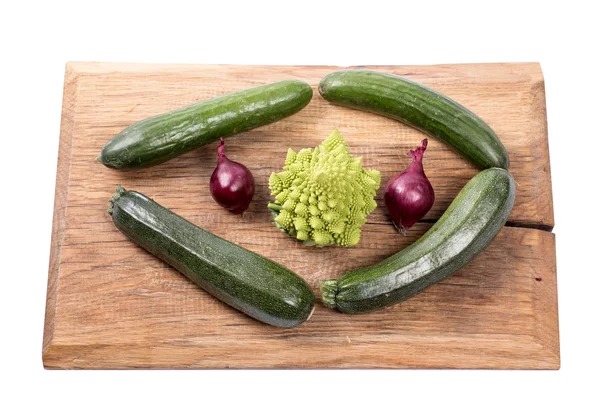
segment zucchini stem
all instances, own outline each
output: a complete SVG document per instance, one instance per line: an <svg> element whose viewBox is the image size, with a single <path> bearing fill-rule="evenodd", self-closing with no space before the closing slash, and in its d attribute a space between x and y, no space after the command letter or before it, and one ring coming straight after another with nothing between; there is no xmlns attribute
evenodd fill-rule
<svg viewBox="0 0 600 400"><path fill-rule="evenodd" d="M120 185L117 185L116 191L114 195L109 199L110 204L109 208L107 211L110 216L111 214L112 216L114 203L125 193L128 191Z"/></svg>
<svg viewBox="0 0 600 400"><path fill-rule="evenodd" d="M321 282L321 288L323 304L327 307L332 308L336 308L336 296L338 292L338 280L325 280Z"/></svg>

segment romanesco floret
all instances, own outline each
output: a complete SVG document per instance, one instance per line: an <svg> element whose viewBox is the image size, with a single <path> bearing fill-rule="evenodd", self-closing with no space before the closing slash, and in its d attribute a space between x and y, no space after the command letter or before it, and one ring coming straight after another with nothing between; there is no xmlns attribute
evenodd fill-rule
<svg viewBox="0 0 600 400"><path fill-rule="evenodd" d="M296 153L289 148L282 172L271 174L269 181L270 194L275 197L275 201L268 204L274 215L275 224L278 228L308 245L324 246L328 245L353 246L359 242L361 232L360 228L366 221L366 217L376 208L375 195L380 186L380 173L376 170L366 170L362 168L362 157L354 158L349 154L349 148L336 128L323 143L314 149L303 149Z"/></svg>

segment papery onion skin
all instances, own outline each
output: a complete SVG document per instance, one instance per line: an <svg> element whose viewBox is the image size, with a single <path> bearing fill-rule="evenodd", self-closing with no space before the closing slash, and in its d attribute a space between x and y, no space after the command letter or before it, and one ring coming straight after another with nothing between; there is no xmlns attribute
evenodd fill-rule
<svg viewBox="0 0 600 400"><path fill-rule="evenodd" d="M391 178L387 183L384 194L384 201L388 211L396 227L402 232L411 227L417 222L424 217L434 204L435 198L434 190L423 169L422 159L428 143L427 139L423 139L421 145L414 150L409 151L408 154L412 156L413 160L407 169Z"/></svg>
<svg viewBox="0 0 600 400"><path fill-rule="evenodd" d="M252 174L250 170L242 164L228 159L224 153L224 141L221 137L218 149L218 163L210 179L210 189L213 199L221 206L234 214L241 214L247 210L255 192L255 182Z"/></svg>

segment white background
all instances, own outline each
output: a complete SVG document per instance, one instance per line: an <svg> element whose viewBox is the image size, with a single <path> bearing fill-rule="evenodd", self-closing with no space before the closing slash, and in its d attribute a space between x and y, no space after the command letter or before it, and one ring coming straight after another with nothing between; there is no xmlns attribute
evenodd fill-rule
<svg viewBox="0 0 600 400"><path fill-rule="evenodd" d="M199 1L185 3L172 0L163 2L5 1L0 7L0 154L1 172L0 379L0 399L47 398L72 399L214 397L224 398L256 395L281 399L311 396L318 398L430 398L598 398L598 302L600 262L593 251L598 248L598 207L596 194L599 172L599 72L597 59L600 35L598 13L591 10L592 1L542 2L515 1L487 2L448 1L435 3L421 1L384 3L372 0L333 4L326 1L259 2ZM129 62L356 65L361 64L411 64L540 61L546 81L548 119L557 238L559 306L562 364L560 371L55 371L47 371L42 368L41 351L64 68L66 61L114 61Z"/></svg>

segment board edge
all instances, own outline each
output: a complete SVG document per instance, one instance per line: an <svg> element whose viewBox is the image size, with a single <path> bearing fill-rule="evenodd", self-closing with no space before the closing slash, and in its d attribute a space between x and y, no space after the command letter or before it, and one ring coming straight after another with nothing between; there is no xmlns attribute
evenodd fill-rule
<svg viewBox="0 0 600 400"><path fill-rule="evenodd" d="M561 358L560 357L560 336L558 306L557 274L556 255L556 235L549 231L548 234L540 234L542 244L540 248L549 250L543 252L546 262L539 270L533 271L535 283L533 282L538 289L533 291L534 295L533 308L535 320L533 331L534 336L536 340L548 353L548 358L552 360L556 366L556 369L560 369Z"/></svg>
<svg viewBox="0 0 600 400"><path fill-rule="evenodd" d="M532 105L532 114L538 114L540 118L537 119L533 118L531 119L539 121L540 137L546 138L540 144L543 157L547 162L542 167L544 173L541 175L546 178L545 186L549 192L545 194L547 204L545 208L548 212L547 220L541 220L539 224L547 226L552 230L555 225L555 221L553 201L553 195L551 173L551 165L548 130L546 93L545 88L545 80L542 69L539 63L537 65L539 72L539 79L533 84L532 89L533 104Z"/></svg>
<svg viewBox="0 0 600 400"><path fill-rule="evenodd" d="M70 175L71 152L73 136L76 99L79 73L72 63L67 63L65 67L62 109L56 172L56 179L51 238L49 263L45 314L42 350L42 362L46 369L46 356L53 342L57 301L57 288L62 244L64 237L64 231L66 208Z"/></svg>
<svg viewBox="0 0 600 400"><path fill-rule="evenodd" d="M309 64L305 65L279 64L218 64L208 63L204 64L200 63L146 63L124 62L90 61L70 61L68 64L70 68L82 74L128 73L167 72L190 72L190 69L197 68L219 69L220 68L238 68L242 69L247 68L271 67L275 68L284 67L291 67L303 69L323 68L326 69L344 69L371 68L375 69L386 68L402 68L417 67L424 68L496 68L499 66L517 66L524 70L524 73L531 75L540 71L540 66L539 62L498 62L476 63L443 63L421 64L400 64L396 65L388 64L364 65Z"/></svg>

